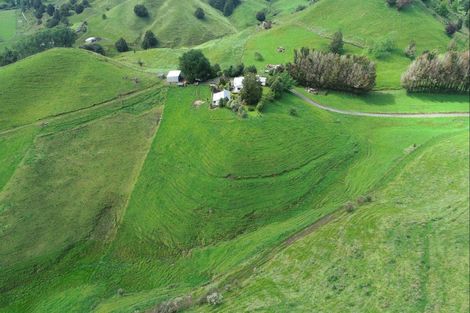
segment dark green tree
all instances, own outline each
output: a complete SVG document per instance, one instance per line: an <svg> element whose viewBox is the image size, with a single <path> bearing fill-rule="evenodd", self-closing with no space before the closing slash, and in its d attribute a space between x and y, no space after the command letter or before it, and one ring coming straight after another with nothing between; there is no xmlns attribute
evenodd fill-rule
<svg viewBox="0 0 470 313"><path fill-rule="evenodd" d="M145 49L155 48L158 44L158 40L155 36L153 32L149 30L150 31L146 31L142 44L142 48Z"/></svg>
<svg viewBox="0 0 470 313"><path fill-rule="evenodd" d="M245 77L243 81L243 88L241 91L240 96L243 101L248 105L256 105L261 99L263 91L262 87L257 78L255 74L250 73L245 76Z"/></svg>
<svg viewBox="0 0 470 313"><path fill-rule="evenodd" d="M55 9L55 8L52 4L48 4L46 8L46 11L48 15L52 17L54 13Z"/></svg>
<svg viewBox="0 0 470 313"><path fill-rule="evenodd" d="M257 74L257 70L256 66L252 65L245 67L244 72L244 74L252 73L253 74Z"/></svg>
<svg viewBox="0 0 470 313"><path fill-rule="evenodd" d="M265 21L266 19L266 15L264 11L260 11L256 13L256 19L261 22Z"/></svg>
<svg viewBox="0 0 470 313"><path fill-rule="evenodd" d="M233 12L235 8L235 5L233 0L227 0L225 4L223 12L224 16L228 16L232 15Z"/></svg>
<svg viewBox="0 0 470 313"><path fill-rule="evenodd" d="M185 79L192 83L198 79L199 80L204 81L208 79L212 76L213 70L209 61L200 50L190 50L182 55L179 60L181 70Z"/></svg>
<svg viewBox="0 0 470 313"><path fill-rule="evenodd" d="M149 16L148 10L147 9L144 5L140 4L136 5L135 5L134 9L134 13L139 17L140 17L144 18Z"/></svg>
<svg viewBox="0 0 470 313"><path fill-rule="evenodd" d="M342 54L343 52L344 43L343 39L343 35L341 31L337 31L333 36L329 47L330 52L332 52L338 54Z"/></svg>
<svg viewBox="0 0 470 313"><path fill-rule="evenodd" d="M81 14L84 10L84 6L81 4L79 4L75 6L75 11L77 14Z"/></svg>
<svg viewBox="0 0 470 313"><path fill-rule="evenodd" d="M201 20L205 18L205 13L203 9L201 8L197 8L194 14L196 18Z"/></svg>
<svg viewBox="0 0 470 313"><path fill-rule="evenodd" d="M11 50L7 48L6 48L4 52L1 54L0 55L0 66L2 66L10 64L16 62L19 58L18 54L15 50Z"/></svg>
<svg viewBox="0 0 470 313"><path fill-rule="evenodd" d="M101 45L94 43L92 44L84 45L80 47L80 48L97 53L103 55L105 55L105 51L103 47Z"/></svg>
<svg viewBox="0 0 470 313"><path fill-rule="evenodd" d="M127 43L125 39L121 37L115 44L115 46L118 52L124 52L129 51L129 48Z"/></svg>

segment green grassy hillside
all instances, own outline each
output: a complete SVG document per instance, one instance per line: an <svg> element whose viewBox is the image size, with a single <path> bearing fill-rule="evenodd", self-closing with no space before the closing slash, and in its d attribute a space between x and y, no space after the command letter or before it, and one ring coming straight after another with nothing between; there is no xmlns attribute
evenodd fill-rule
<svg viewBox="0 0 470 313"><path fill-rule="evenodd" d="M3 145L11 145L25 158L18 166L18 159L10 162L16 170L0 195L1 218L4 226L1 235L10 244L2 246L2 267L5 271L0 283L3 293L0 312L84 312L125 312L149 308L160 302L196 291L204 284L225 281L225 277L245 277L245 267L263 261L270 251L290 235L311 224L349 200L354 200L381 185L384 175L407 164L413 143L420 146L443 134L469 128L466 119L425 121L365 119L338 116L312 108L293 96L287 96L281 101L268 107L263 116L240 119L228 110L208 110L206 105L193 107L194 100L206 100L209 94L206 86L196 88L172 89L149 92L85 111L65 115L51 122L32 143L21 144L7 137ZM163 121L150 148L150 141L155 132L154 109L165 100ZM47 186L60 192L50 194L40 186ZM39 203L42 209L32 212L28 208ZM292 117L288 111L295 107L299 116ZM116 296L118 288L124 290L124 296ZM33 263L37 271L33 274L30 270Z"/></svg>
<svg viewBox="0 0 470 313"><path fill-rule="evenodd" d="M369 45L389 35L397 45L389 57L377 59L377 89L366 96L335 92L307 95L320 103L345 110L380 112L469 112L466 95L410 95L400 88L399 77L410 62L401 52L411 39L416 40L420 52L427 49L445 50L450 39L444 33L444 23L418 2L401 12L387 7L383 0L322 0L311 5L305 0L245 0L229 18L209 6L205 0L143 0L95 0L82 14L69 17L73 24L88 21L88 32L80 36L77 46L88 36L99 36L107 49L121 36L138 49L144 31L153 30L159 39L161 48L117 54L109 50L112 59L79 49L52 49L0 69L0 313L59 313L66 312L123 313L150 312L171 301L184 302L188 312L443 312L468 312L469 252L468 118L388 119L342 115L320 110L290 93L243 118L227 109L209 109L211 94L208 84L181 88L165 86L155 74L178 68L178 58L191 48L201 49L210 60L224 67L242 62L263 71L266 64L291 62L294 49L305 46L326 51L332 33L341 28L346 38L345 52L366 56ZM263 9L274 23L271 30L260 29L254 16ZM225 297L221 306L205 305L206 294L218 291ZM136 3L145 3L151 15L146 19L137 18L132 10ZM206 12L206 20L198 21L192 13L200 5ZM466 38L457 33L458 47L464 47Z"/></svg>
<svg viewBox="0 0 470 313"><path fill-rule="evenodd" d="M145 31L152 30L159 40L161 47L174 47L195 45L237 31L226 18L202 0L180 1L165 0L153 1L144 1L128 0L126 1L107 1L95 3L92 8L85 11L88 27L88 31L84 37L95 36L104 38L103 44L113 45L118 38L123 37L130 43L134 43L140 50L140 43ZM135 4L145 4L151 15L147 18L137 17L133 11ZM203 8L206 13L206 18L200 21L193 15L197 7ZM74 22L82 21L84 16L79 15L72 18ZM102 19L102 14L106 14L106 19Z"/></svg>
<svg viewBox="0 0 470 313"><path fill-rule="evenodd" d="M428 9L417 3L406 9L399 12L395 9L388 7L382 0L348 1L323 0L297 13L293 13L293 6L281 1L275 2L271 7L272 12L284 12L273 17L275 24L271 30L263 30L256 26L234 35L207 42L195 47L202 50L213 62L226 66L242 62L248 65L255 65L261 70L268 64L275 64L291 62L293 58L293 50L308 47L323 50L327 50L332 33L340 30L345 34L345 53L368 55L368 47L385 38L391 38L395 43L395 47L390 56L378 59L371 57L377 65L377 89L399 89L401 76L411 62L402 52L412 39L416 41L418 53L427 50L445 51L451 39L444 33L444 23L434 17ZM163 49L123 54L117 58L122 61L136 66L138 60L144 61L144 68L154 71L163 71L178 66L178 58L187 48L174 51ZM249 10L253 5L257 9L261 4L255 2L250 5L242 4L231 19L237 18L243 20L242 16L238 17L237 11ZM468 46L468 40L464 34L457 33L455 36L461 49ZM252 16L256 12L254 8L252 12L243 14L243 16ZM255 53L261 54L262 60L255 60ZM286 49L283 54L277 51L278 46Z"/></svg>
<svg viewBox="0 0 470 313"><path fill-rule="evenodd" d="M389 90L372 92L366 95L356 95L340 92L335 92L321 93L317 95L313 95L307 92L305 88L297 87L296 90L315 101L330 107L348 111L377 112L391 113L395 112L408 113L428 113L451 112L470 112L470 105L468 99L468 95L462 94L409 94L404 90Z"/></svg>
<svg viewBox="0 0 470 313"><path fill-rule="evenodd" d="M28 58L14 64L0 68L0 104L0 130L23 125L51 116L88 107L132 91L144 88L152 83L149 77L87 51L75 49L54 49ZM138 83L132 80L138 77Z"/></svg>
<svg viewBox="0 0 470 313"><path fill-rule="evenodd" d="M226 303L214 310L204 306L200 311L235 312L272 312L276 311L309 312L313 310L335 312L417 312L421 311L438 312L465 312L469 310L468 295L469 226L468 133L464 132L457 135L448 136L420 148L410 156L410 162L400 170L398 175L373 195L374 203L361 206L355 213L338 212L332 221L297 241L257 270L255 274L237 290L225 296Z"/></svg>

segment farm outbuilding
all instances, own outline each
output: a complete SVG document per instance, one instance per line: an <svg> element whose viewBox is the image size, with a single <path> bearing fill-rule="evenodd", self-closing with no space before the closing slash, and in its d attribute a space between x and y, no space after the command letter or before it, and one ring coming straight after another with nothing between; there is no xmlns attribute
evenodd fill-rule
<svg viewBox="0 0 470 313"><path fill-rule="evenodd" d="M96 37L90 37L86 39L85 38L85 43L90 44L94 43L98 41L98 38Z"/></svg>
<svg viewBox="0 0 470 313"><path fill-rule="evenodd" d="M179 83L179 82L181 78L181 71L177 70L172 70L174 71L170 71L167 75L167 82L171 84L175 84Z"/></svg>
<svg viewBox="0 0 470 313"><path fill-rule="evenodd" d="M234 93L238 93L242 90L243 86L244 77L235 77L233 81L233 91Z"/></svg>
<svg viewBox="0 0 470 313"><path fill-rule="evenodd" d="M257 76L258 81L259 81L262 86L266 86L267 84L267 78L262 76Z"/></svg>
<svg viewBox="0 0 470 313"><path fill-rule="evenodd" d="M213 106L219 106L220 100L225 99L229 100L231 99L231 95L230 91L226 90L223 90L223 91L216 93L213 94L212 105Z"/></svg>

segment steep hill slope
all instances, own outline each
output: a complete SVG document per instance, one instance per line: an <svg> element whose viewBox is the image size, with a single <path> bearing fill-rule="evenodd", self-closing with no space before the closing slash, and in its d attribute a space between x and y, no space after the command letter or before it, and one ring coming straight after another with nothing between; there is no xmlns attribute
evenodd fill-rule
<svg viewBox="0 0 470 313"><path fill-rule="evenodd" d="M226 299L227 303L212 311L208 306L201 308L200 312L269 312L276 311L309 312L313 310L335 312L417 312L421 311L450 312L465 312L469 310L468 293L469 228L468 133L464 132L457 135L447 136L418 150L409 163L382 189L374 194L375 203L362 205L355 213L342 212L335 215L335 220L296 242L256 271L256 275Z"/></svg>
<svg viewBox="0 0 470 313"><path fill-rule="evenodd" d="M146 30L152 30L160 41L160 47L174 47L194 45L235 32L235 28L221 13L210 6L204 1L200 0L182 1L165 0L149 1L125 0L127 1L113 1L97 2L91 9L87 9L85 14L88 25L88 31L85 37L96 36L106 39L102 43L112 45L119 37L124 37L128 42L133 43L140 49L140 43ZM136 16L133 11L136 4L144 4L149 12L149 17L143 18ZM203 8L207 17L203 20L198 20L194 15L195 10L199 7ZM83 20L84 16L78 15L71 19L76 22ZM106 14L106 20L101 16Z"/></svg>
<svg viewBox="0 0 470 313"><path fill-rule="evenodd" d="M37 121L46 117L87 107L135 90L141 89L149 85L151 81L147 75L137 72L97 55L83 50L73 49L54 49L28 58L14 64L0 68L0 126L0 130L23 125Z"/></svg>

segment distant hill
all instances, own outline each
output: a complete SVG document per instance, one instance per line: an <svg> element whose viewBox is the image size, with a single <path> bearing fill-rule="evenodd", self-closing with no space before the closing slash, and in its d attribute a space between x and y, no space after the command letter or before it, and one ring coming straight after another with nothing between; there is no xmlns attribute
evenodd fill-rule
<svg viewBox="0 0 470 313"><path fill-rule="evenodd" d="M142 88L150 83L147 76L130 69L101 56L81 49L52 49L25 59L11 65L0 68L0 110L0 130L33 122L49 116L75 110L98 103L128 92ZM135 82L134 78L138 78L139 83Z"/></svg>

